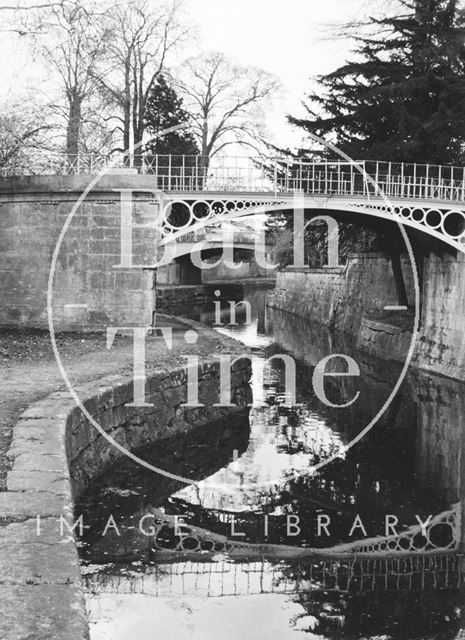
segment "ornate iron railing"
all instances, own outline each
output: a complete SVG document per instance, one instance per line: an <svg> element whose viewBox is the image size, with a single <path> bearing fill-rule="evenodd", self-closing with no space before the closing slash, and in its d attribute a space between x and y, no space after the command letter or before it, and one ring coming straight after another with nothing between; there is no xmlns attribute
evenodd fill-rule
<svg viewBox="0 0 465 640"><path fill-rule="evenodd" d="M164 191L189 191L274 193L278 194L298 192L318 196L380 196L380 191L389 198L412 198L423 200L465 201L465 168L425 164L412 164L378 161L347 162L343 161L298 161L292 158L273 158L241 156L214 157L211 161L201 156L177 155L139 155L130 161L122 154L80 154L76 156L52 155L32 159L27 165L18 164L1 170L2 175L50 175L97 174L104 169L125 171L153 175L155 187Z"/></svg>

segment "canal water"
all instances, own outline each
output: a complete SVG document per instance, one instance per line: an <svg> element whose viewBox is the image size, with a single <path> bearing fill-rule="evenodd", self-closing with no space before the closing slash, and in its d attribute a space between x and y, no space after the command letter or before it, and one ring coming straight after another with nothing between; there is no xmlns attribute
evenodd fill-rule
<svg viewBox="0 0 465 640"><path fill-rule="evenodd" d="M85 531L79 546L93 640L163 639L294 640L313 638L456 638L465 622L462 560L456 545L461 541L462 467L464 386L451 380L411 373L376 425L354 445L350 445L384 406L401 371L399 366L365 356L350 340L265 305L266 290L250 286L243 291L252 315L238 310L235 325L225 304L220 318L211 307L196 312L196 318L243 342L254 354L252 385L255 401L249 412L164 441L140 454L157 467L193 479L189 485L157 475L126 459L94 481L76 507L76 515L84 514ZM336 353L352 356L360 368L360 377L328 376L324 388L329 403L323 403L315 390L314 369L324 357ZM290 355L296 363L296 406L290 406L283 358L273 356ZM373 538L386 540L381 546Z"/></svg>

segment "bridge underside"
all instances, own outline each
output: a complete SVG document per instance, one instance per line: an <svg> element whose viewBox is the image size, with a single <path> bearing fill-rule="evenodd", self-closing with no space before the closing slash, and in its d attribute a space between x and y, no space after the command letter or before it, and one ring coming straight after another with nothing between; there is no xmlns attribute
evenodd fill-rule
<svg viewBox="0 0 465 640"><path fill-rule="evenodd" d="M176 243L176 253L171 262L157 269L157 283L169 285L196 285L211 281L217 272L215 265L220 259L228 245L219 244L199 251L198 256L207 265L201 268L192 261L192 253L195 248L195 243L181 243ZM258 254L263 260L271 261L268 254L255 251L254 245L239 243L230 247L236 268L229 268L223 262L218 279L232 280L237 279L241 280L250 277L269 277L274 275L274 270L270 271L256 264L256 258ZM243 268L239 268L242 262Z"/></svg>
<svg viewBox="0 0 465 640"><path fill-rule="evenodd" d="M385 199L378 197L360 197L320 196L312 197L302 194L276 193L256 193L170 192L163 194L162 203L164 220L168 219L173 204L184 208L185 213L183 225L172 227L167 224L167 230L173 235L171 239L180 238L190 231L227 220L231 221L276 212L283 212L292 215L292 211L297 208L303 208L310 216L330 215L338 221L349 223L380 232L393 239L400 238L399 225L403 226L413 244L420 251L432 251L440 254L447 250L465 251L465 209L462 205L444 201L435 202L407 199Z"/></svg>

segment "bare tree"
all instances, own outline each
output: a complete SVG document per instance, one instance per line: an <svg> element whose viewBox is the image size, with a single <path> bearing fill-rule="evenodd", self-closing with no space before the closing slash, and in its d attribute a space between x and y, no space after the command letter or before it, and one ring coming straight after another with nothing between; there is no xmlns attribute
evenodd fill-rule
<svg viewBox="0 0 465 640"><path fill-rule="evenodd" d="M241 144L255 147L261 138L261 124L263 120L263 108L268 100L279 90L279 82L274 76L260 69L239 66L222 54L214 52L200 55L190 59L185 62L179 75L175 82L194 124L193 129L197 137L201 151L203 166L208 167L211 158L230 144Z"/></svg>
<svg viewBox="0 0 465 640"><path fill-rule="evenodd" d="M28 38L32 55L41 57L51 74L49 89L54 86L57 79L60 96L52 102L55 125L58 130L62 129L61 119L65 121L66 138L65 147L68 158L75 158L79 152L79 148L85 109L96 88L94 72L97 61L104 52L109 32L105 25L104 12L105 7L100 4L97 8L91 0L60 0L43 3L33 1L28 3L19 1L15 4L0 6L7 17L7 30L14 31Z"/></svg>
<svg viewBox="0 0 465 640"><path fill-rule="evenodd" d="M103 56L110 34L101 13L97 13L84 3L76 1L52 9L53 26L47 34L42 50L45 60L51 69L55 69L63 92L66 104L64 116L66 123L66 155L71 159L78 155L83 119L83 109L95 91L97 85L94 72L99 59Z"/></svg>
<svg viewBox="0 0 465 640"><path fill-rule="evenodd" d="M4 171L15 168L19 165L28 165L29 169L33 169L32 156L38 157L44 149L45 144L44 135L50 130L50 125L45 124L38 110L31 105L26 109L23 104L13 104L8 107L3 105L1 109L0 120L0 168Z"/></svg>
<svg viewBox="0 0 465 640"><path fill-rule="evenodd" d="M58 0L55 2L51 0L47 2L28 3L23 1L18 0L17 2L12 4L6 5L0 5L0 11L5 11L12 12L16 13L24 11L31 11L47 9L51 7L58 6L62 6L67 0Z"/></svg>
<svg viewBox="0 0 465 640"><path fill-rule="evenodd" d="M156 5L145 0L135 0L131 3L117 2L111 11L111 24L112 36L106 58L107 62L95 74L101 89L109 104L117 106L120 112L117 117L123 134L123 150L126 154L130 148L139 146L143 139L145 124L145 112L147 100L151 89L158 75L164 71L168 54L183 40L187 33L187 29L181 26L178 21L180 6L179 0L175 0L170 4L160 3ZM136 154L136 164L141 155Z"/></svg>
<svg viewBox="0 0 465 640"><path fill-rule="evenodd" d="M47 30L50 24L51 13L56 10L63 9L75 4L74 0L50 0L47 2L29 2L26 0L18 0L7 4L0 4L0 11L2 18L2 25L0 31L5 32L13 32L21 36L37 35Z"/></svg>
<svg viewBox="0 0 465 640"><path fill-rule="evenodd" d="M83 116L80 134L80 152L91 155L109 155L114 151L118 141L118 131L109 123L112 119L111 114L97 97L91 101Z"/></svg>

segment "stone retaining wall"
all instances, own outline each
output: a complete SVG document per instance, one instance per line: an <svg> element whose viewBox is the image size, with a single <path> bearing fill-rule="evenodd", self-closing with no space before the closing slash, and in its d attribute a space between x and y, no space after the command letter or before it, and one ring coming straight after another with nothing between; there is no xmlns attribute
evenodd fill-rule
<svg viewBox="0 0 465 640"><path fill-rule="evenodd" d="M363 318L367 311L382 311L386 305L398 305L398 301L390 257L381 253L358 253L349 255L346 265L338 268L328 268L318 269L289 267L277 273L276 290L269 294L267 299L269 305L309 319L313 321L353 335L358 335ZM407 257L402 259L402 266L409 304L414 304L414 291L412 273Z"/></svg>
<svg viewBox="0 0 465 640"><path fill-rule="evenodd" d="M154 307L153 292L153 271L141 268L115 268L121 261L121 192L133 189L134 204L132 213L134 225L150 223L158 213L159 203L153 176L125 175L106 175L101 177L77 209L65 234L57 257L52 300L53 314L57 330L105 330L108 325L150 326ZM0 178L0 295L2 302L0 310L0 326L47 327L47 286L54 250L66 220L91 180L91 176L71 176L26 176L14 178ZM156 235L155 230L145 227L133 229L133 264L152 264L155 260Z"/></svg>
<svg viewBox="0 0 465 640"><path fill-rule="evenodd" d="M413 318L404 312L385 313L384 306L399 305L390 256L380 253L359 253L350 255L345 266L337 268L312 269L308 268L288 268L278 273L275 291L268 294L267 303L272 307L300 316L312 322L329 328L337 332L349 334L355 338L359 348L381 358L401 362L405 361L410 344ZM409 305L413 305L415 298L414 294L413 273L407 257L403 257L401 263Z"/></svg>
<svg viewBox="0 0 465 640"><path fill-rule="evenodd" d="M414 359L417 366L429 371L450 377L465 380L465 256L462 252L455 256L430 254L425 261L423 271L422 308L421 321L421 334L417 343Z"/></svg>
<svg viewBox="0 0 465 640"><path fill-rule="evenodd" d="M399 362L405 361L411 342L415 296L412 269L406 256L402 260L402 269L410 311L385 312L384 306L399 304L389 255L379 253L350 255L345 267L333 269L288 268L278 273L275 291L268 294L267 301L270 306L302 317L340 332L345 332L355 337L360 348L379 357ZM456 256L431 254L425 259L419 279L423 284L420 294L421 311L418 336L411 363L414 367L465 381L465 280L463 276L465 265L465 255Z"/></svg>
<svg viewBox="0 0 465 640"><path fill-rule="evenodd" d="M0 621L0 636L14 640L79 640L88 638L88 625L74 533L63 524L63 536L60 531L60 517L72 525L74 499L86 486L90 479L117 462L123 454L103 437L87 420L67 392L56 392L25 410L15 428L9 455L12 465L7 478L7 491L0 493L0 512L3 525L0 529L0 553L2 617ZM233 408L211 407L218 400L219 364L211 359L199 365L199 400L208 406L189 409L180 406L186 399L186 373L184 368L152 371L147 377L146 396L152 407L138 408L125 406L132 398L132 380L115 374L75 389L90 414L110 436L130 451L135 451L156 441L244 410L252 398L249 385L250 364L247 359L240 359L232 368L232 402L237 405Z"/></svg>
<svg viewBox="0 0 465 640"><path fill-rule="evenodd" d="M363 317L359 332L357 336L357 346L364 351L380 358L402 363L405 362L410 347L412 336L411 326L412 324L412 318L405 327L405 323L392 321L390 322Z"/></svg>
<svg viewBox="0 0 465 640"><path fill-rule="evenodd" d="M239 282L229 282L227 283L215 283L209 284L157 286L156 293L156 306L157 312L165 314L187 317L195 319L199 319L206 306L209 305L213 311L213 301L216 300L224 302L231 300L243 300L243 284ZM220 290L220 296L215 296L216 290Z"/></svg>

